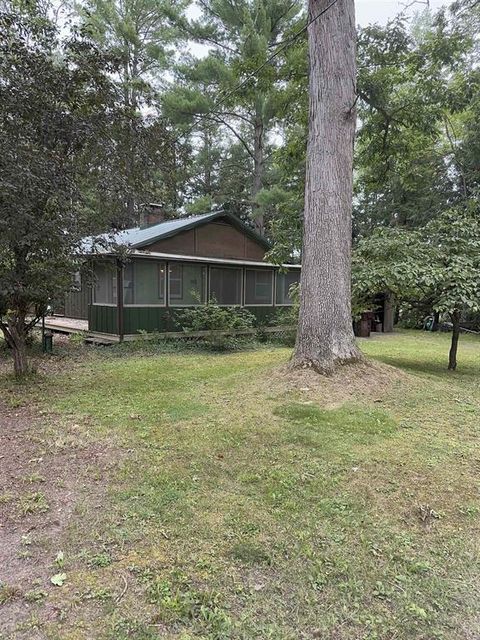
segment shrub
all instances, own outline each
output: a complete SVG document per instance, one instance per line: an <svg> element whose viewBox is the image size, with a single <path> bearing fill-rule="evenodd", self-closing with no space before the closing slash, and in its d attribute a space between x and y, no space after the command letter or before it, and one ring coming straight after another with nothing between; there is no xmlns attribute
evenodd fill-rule
<svg viewBox="0 0 480 640"><path fill-rule="evenodd" d="M272 313L267 322L267 326L277 327L278 326L296 326L298 319L298 314L297 310L292 307L279 307Z"/></svg>
<svg viewBox="0 0 480 640"><path fill-rule="evenodd" d="M204 337L206 345L215 350L225 350L236 348L246 341L227 335L220 335L216 332L244 331L252 329L255 324L255 316L246 309L239 307L220 307L214 298L209 303L177 312L177 324L186 332L206 331L210 334Z"/></svg>
<svg viewBox="0 0 480 640"><path fill-rule="evenodd" d="M255 316L246 309L239 307L220 307L214 299L205 305L186 309L177 314L177 321L184 331L214 331L247 330L253 328L255 321Z"/></svg>

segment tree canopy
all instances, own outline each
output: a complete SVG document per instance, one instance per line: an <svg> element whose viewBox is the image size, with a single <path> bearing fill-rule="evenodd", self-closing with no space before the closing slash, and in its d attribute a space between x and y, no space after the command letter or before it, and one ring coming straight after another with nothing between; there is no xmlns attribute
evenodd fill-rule
<svg viewBox="0 0 480 640"><path fill-rule="evenodd" d="M110 222L100 219L99 212L91 209L88 194L102 190L102 184L96 181L92 165L93 159L100 164L106 160L110 146L108 133L115 118L115 98L109 75L115 71L115 61L103 56L88 35L80 31L63 44L60 55L58 33L52 23L40 13L13 10L0 13L0 144L2 148L0 159L0 327L15 357L16 373L26 373L25 337L49 302L69 288L78 264L78 251L82 237Z"/></svg>

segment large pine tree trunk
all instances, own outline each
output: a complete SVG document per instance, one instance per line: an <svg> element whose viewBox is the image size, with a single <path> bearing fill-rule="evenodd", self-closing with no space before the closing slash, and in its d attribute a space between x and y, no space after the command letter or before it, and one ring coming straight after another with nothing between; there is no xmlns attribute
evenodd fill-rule
<svg viewBox="0 0 480 640"><path fill-rule="evenodd" d="M351 224L353 181L353 147L356 119L354 106L356 95L356 45L354 0L339 0L317 20L308 26L310 70L309 99L309 134L307 156L300 312L297 339L293 362L294 366L310 366L322 373L331 372L336 363L345 363L362 358L354 340L351 312ZM309 20L313 19L330 4L330 0L309 0Z"/></svg>

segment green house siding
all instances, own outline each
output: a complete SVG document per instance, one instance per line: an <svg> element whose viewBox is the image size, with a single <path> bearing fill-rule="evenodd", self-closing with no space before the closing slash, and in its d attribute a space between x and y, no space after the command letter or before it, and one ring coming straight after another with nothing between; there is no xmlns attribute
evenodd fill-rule
<svg viewBox="0 0 480 640"><path fill-rule="evenodd" d="M88 319L89 323L89 329L94 332L117 334L118 332L118 319L116 306L96 305L90 304L89 307Z"/></svg>
<svg viewBox="0 0 480 640"><path fill-rule="evenodd" d="M157 331L162 332L176 330L171 319L172 314L171 309L164 307L124 307L124 334L135 334L140 331L155 332Z"/></svg>
<svg viewBox="0 0 480 640"><path fill-rule="evenodd" d="M175 321L176 315L181 309L161 307L125 307L123 313L125 334L136 334L142 331L153 332L182 331L181 326ZM115 307L99 305L89 305L89 329L94 332L117 334L117 311ZM258 324L264 324L274 312L275 307L265 307L247 307L249 311L257 318Z"/></svg>

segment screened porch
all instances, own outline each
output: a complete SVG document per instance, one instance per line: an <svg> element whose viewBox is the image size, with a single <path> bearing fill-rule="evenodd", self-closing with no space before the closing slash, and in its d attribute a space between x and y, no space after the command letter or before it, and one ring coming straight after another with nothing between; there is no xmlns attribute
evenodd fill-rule
<svg viewBox="0 0 480 640"><path fill-rule="evenodd" d="M93 305L118 307L119 302L123 308L136 307L188 307L200 305L213 301L222 306L268 307L292 305L289 293L291 285L299 281L300 273L299 267L285 272L273 267L206 264L176 260L158 260L142 258L133 258L124 264L120 277L114 260L99 260L94 263L95 283L93 293ZM122 298L118 299L118 289L122 288Z"/></svg>

